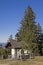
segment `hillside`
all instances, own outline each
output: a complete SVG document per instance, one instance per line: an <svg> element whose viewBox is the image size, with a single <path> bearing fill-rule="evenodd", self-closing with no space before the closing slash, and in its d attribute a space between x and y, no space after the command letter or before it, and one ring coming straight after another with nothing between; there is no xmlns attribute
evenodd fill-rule
<svg viewBox="0 0 43 65"><path fill-rule="evenodd" d="M3 47L5 47L6 43L1 43L0 41L0 45Z"/></svg>

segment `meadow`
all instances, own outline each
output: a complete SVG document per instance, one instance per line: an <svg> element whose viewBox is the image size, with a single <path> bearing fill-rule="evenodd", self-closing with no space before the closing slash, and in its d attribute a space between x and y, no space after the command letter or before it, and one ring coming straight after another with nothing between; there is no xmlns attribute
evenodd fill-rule
<svg viewBox="0 0 43 65"><path fill-rule="evenodd" d="M12 60L10 59L0 60L0 65L2 64L9 65L43 65L43 56L37 56L33 59L29 59L24 61L22 60Z"/></svg>

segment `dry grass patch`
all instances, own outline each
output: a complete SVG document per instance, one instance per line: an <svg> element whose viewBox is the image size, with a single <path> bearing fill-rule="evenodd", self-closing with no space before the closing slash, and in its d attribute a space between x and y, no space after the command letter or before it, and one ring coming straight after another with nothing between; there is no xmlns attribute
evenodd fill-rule
<svg viewBox="0 0 43 65"><path fill-rule="evenodd" d="M25 61L19 60L10 60L8 59L4 60L0 60L0 64L3 63L1 64L5 64L5 63L9 65L43 65L43 56L36 56L35 59L29 59Z"/></svg>

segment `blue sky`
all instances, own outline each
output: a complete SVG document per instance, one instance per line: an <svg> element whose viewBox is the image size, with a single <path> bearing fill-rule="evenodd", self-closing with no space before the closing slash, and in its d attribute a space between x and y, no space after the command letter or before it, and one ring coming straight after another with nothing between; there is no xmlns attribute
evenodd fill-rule
<svg viewBox="0 0 43 65"><path fill-rule="evenodd" d="M39 22L41 25L43 29L43 0L0 0L0 42L6 42L8 39L10 34L11 35L12 33L13 37L14 38L15 38L15 34L16 34L20 26L20 22L22 19L24 15L24 12L28 5L30 5L35 13L36 15L36 22Z"/></svg>

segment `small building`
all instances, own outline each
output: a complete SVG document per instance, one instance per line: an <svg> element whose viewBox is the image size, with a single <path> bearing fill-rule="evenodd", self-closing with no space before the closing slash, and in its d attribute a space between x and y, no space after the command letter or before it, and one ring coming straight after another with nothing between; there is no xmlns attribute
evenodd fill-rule
<svg viewBox="0 0 43 65"><path fill-rule="evenodd" d="M22 52L21 54L22 46L25 42L23 41L18 42L15 40L11 40L9 41L8 41L5 47L7 50L7 48L11 49L11 58L14 59L21 59L22 57ZM28 59L31 55L31 52L26 49L24 49L24 54ZM27 45L26 44L26 46L27 46Z"/></svg>

